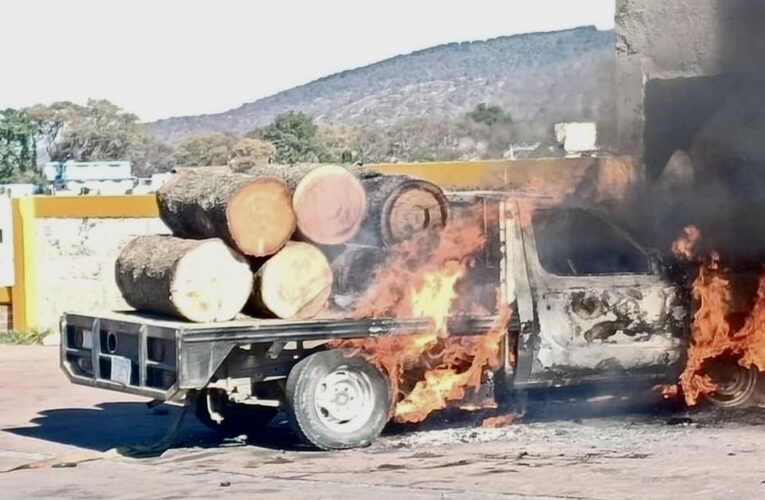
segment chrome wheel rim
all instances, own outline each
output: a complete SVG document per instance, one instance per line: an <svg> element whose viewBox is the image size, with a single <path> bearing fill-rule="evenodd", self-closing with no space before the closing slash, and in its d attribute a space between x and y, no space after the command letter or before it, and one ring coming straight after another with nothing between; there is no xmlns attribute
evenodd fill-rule
<svg viewBox="0 0 765 500"><path fill-rule="evenodd" d="M740 366L729 362L720 362L711 369L709 374L716 385L715 391L711 394L707 395L707 400L714 405L722 407L735 407L747 402L751 397L756 385L757 375L755 371Z"/></svg>
<svg viewBox="0 0 765 500"><path fill-rule="evenodd" d="M336 432L349 433L361 429L372 416L374 409L373 387L370 379L365 373L346 367L341 367L322 377L318 384L314 397L314 405L319 418L326 427Z"/></svg>

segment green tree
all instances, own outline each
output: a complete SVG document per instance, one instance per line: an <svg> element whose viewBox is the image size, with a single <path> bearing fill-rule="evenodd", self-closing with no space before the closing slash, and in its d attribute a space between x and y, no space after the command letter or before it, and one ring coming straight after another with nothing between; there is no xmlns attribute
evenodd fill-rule
<svg viewBox="0 0 765 500"><path fill-rule="evenodd" d="M169 172L175 164L172 148L155 140L152 135L147 135L142 142L136 142L130 154L131 161L133 165L133 174L139 177L148 177L156 173Z"/></svg>
<svg viewBox="0 0 765 500"><path fill-rule="evenodd" d="M175 151L174 156L175 163L180 166L214 166L227 165L231 157L233 149L237 141L235 137L231 135L220 133L207 134L192 136L178 145Z"/></svg>
<svg viewBox="0 0 765 500"><path fill-rule="evenodd" d="M342 163L350 163L355 162L358 156L359 140L359 131L356 127L344 125L332 125L321 123L318 126L318 136L320 143L325 147L326 157L323 161L328 161Z"/></svg>
<svg viewBox="0 0 765 500"><path fill-rule="evenodd" d="M35 124L25 112L9 108L0 113L0 179L4 182L15 180L27 172L34 172L36 164Z"/></svg>
<svg viewBox="0 0 765 500"><path fill-rule="evenodd" d="M264 140L252 138L244 138L235 145L232 150L230 163L232 168L237 171L244 171L258 165L270 163L274 161L277 152L275 146L271 143Z"/></svg>
<svg viewBox="0 0 765 500"><path fill-rule="evenodd" d="M318 135L318 127L311 116L301 112L290 111L278 115L272 123L263 129L262 137L273 144L277 149L276 162L289 164L303 162L313 162L324 161L328 160L328 154Z"/></svg>
<svg viewBox="0 0 765 500"><path fill-rule="evenodd" d="M27 110L37 128L37 139L45 148L50 160L55 161L73 160L78 161L121 160L131 161L137 175L143 175L168 170L170 166L170 155L167 147L157 143L153 136L134 114L129 113L107 100L98 100L90 99L85 106L67 102L57 102L49 106L37 105Z"/></svg>
<svg viewBox="0 0 765 500"><path fill-rule="evenodd" d="M455 134L455 124L448 118L414 117L402 119L390 125L367 127L360 132L358 143L359 158L365 163L378 162L444 161L452 160L457 158L456 146L458 138Z"/></svg>
<svg viewBox="0 0 765 500"><path fill-rule="evenodd" d="M484 124L490 127L497 125L505 125L512 124L513 121L511 115L503 110L500 106L493 105L489 106L484 103L480 103L471 111L466 114L466 117L474 122Z"/></svg>
<svg viewBox="0 0 765 500"><path fill-rule="evenodd" d="M467 141L471 141L475 144L473 157L482 159L497 158L503 158L513 143L519 138L519 126L514 123L511 115L499 106L488 106L483 102L467 113L459 125L459 134Z"/></svg>
<svg viewBox="0 0 765 500"><path fill-rule="evenodd" d="M85 107L66 101L61 102L56 102L48 106L39 104L25 110L37 126L37 143L43 146L47 154L48 158L54 158L58 153L56 145L60 138L63 130L66 125L74 122L85 114Z"/></svg>
<svg viewBox="0 0 765 500"><path fill-rule="evenodd" d="M147 140L148 132L135 115L124 111L120 108L107 100L96 100L90 99L86 106L72 108L64 114L69 117L65 122L59 138L55 145L51 159L55 161L75 160L80 161L115 160L131 160L131 152L135 146L144 144Z"/></svg>

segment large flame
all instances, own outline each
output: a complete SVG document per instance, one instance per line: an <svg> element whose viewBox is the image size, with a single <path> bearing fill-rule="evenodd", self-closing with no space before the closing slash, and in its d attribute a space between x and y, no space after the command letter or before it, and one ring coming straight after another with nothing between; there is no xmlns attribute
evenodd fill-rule
<svg viewBox="0 0 765 500"><path fill-rule="evenodd" d="M388 376L396 402L392 418L398 422L420 422L434 411L445 408L450 402L463 400L469 388L479 388L486 369L498 369L501 345L510 317L510 308L502 305L489 331L479 337L451 337L448 328L448 319L462 312L464 298L458 292L460 281L464 279L473 263L473 257L485 246L487 239L481 224L482 213L476 211L473 216L446 226L436 233L424 233L402 243L393 250L387 263L375 276L369 289L361 299L355 313L358 318L392 317L405 318L425 317L432 320L433 328L426 334L404 335L339 342L336 346L361 351ZM480 309L478 304L469 304L470 310Z"/></svg>
<svg viewBox="0 0 765 500"><path fill-rule="evenodd" d="M716 384L704 371L705 365L724 356L732 357L744 368L756 367L761 371L765 371L765 272L760 276L758 289L742 327L737 330L732 323L733 312L732 299L735 291L729 273L722 266L720 257L715 251L699 259L699 271L691 289L697 308L694 314L685 368L680 378L680 385L687 405L695 405L701 396L716 391ZM696 227L684 228L683 235L673 244L673 250L678 257L688 260L694 259L701 233ZM668 388L664 393L669 395L676 393L676 389Z"/></svg>
<svg viewBox="0 0 765 500"><path fill-rule="evenodd" d="M765 372L765 272L760 277L756 296L754 306L743 327L734 336L736 343L740 346L741 358L738 362L745 367L750 367L754 366L761 372Z"/></svg>
<svg viewBox="0 0 765 500"><path fill-rule="evenodd" d="M397 403L394 412L394 419L398 422L418 422L423 420L432 412L446 407L449 402L464 400L468 388L476 388L480 386L485 369L497 370L500 358L500 348L510 316L510 308L506 306L500 308L500 313L487 333L478 337L444 338L430 353L441 361L424 372L424 379L418 381L412 390Z"/></svg>
<svg viewBox="0 0 765 500"><path fill-rule="evenodd" d="M722 355L733 347L727 316L730 309L730 283L720 271L719 257L715 253L700 267L698 276L694 282L692 290L693 297L698 303L691 330L691 341L688 348L686 366L680 378L680 382L686 401L689 405L695 405L700 395L713 392L716 388L710 377L702 373L705 363Z"/></svg>

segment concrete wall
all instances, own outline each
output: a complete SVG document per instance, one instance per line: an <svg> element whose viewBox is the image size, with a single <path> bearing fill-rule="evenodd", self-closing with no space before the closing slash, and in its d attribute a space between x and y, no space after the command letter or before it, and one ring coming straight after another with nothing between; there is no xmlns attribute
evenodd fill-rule
<svg viewBox="0 0 765 500"><path fill-rule="evenodd" d="M65 311L79 311L88 312L126 308L114 281L114 263L121 248L131 239L139 235L170 233L165 225L157 218L42 218L37 220L36 234L37 238L38 314L38 327L55 331L61 314Z"/></svg>
<svg viewBox="0 0 765 500"><path fill-rule="evenodd" d="M656 95L654 107L665 112L654 121L664 125L663 136L669 133L667 122L673 116L698 123L711 116L724 105L730 97L741 93L741 86L761 78L765 71L762 62L765 55L765 38L760 34L765 21L765 2L751 0L616 0L617 61L617 141L620 153L641 156L654 138L645 136L650 113L652 94ZM692 88L686 90L679 86L652 85L658 81L670 81L686 78ZM674 109L669 98L681 101ZM694 131L680 130L688 136Z"/></svg>
<svg viewBox="0 0 765 500"><path fill-rule="evenodd" d="M621 154L628 154L640 159L645 173L648 200L641 204L649 218L641 224L659 248L667 249L684 225L693 224L701 229L706 247L720 250L724 262L745 264L765 259L765 227L755 215L765 212L765 75L765 0L616 0L617 73L617 145ZM673 156L684 160L669 163Z"/></svg>

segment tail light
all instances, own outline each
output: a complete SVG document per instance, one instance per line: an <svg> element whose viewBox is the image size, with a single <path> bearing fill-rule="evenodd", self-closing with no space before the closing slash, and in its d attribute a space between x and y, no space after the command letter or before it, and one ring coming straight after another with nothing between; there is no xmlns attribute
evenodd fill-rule
<svg viewBox="0 0 765 500"><path fill-rule="evenodd" d="M92 349L93 343L92 331L85 329L76 329L73 335L73 342L74 346L78 349Z"/></svg>
<svg viewBox="0 0 765 500"><path fill-rule="evenodd" d="M161 362L165 360L167 350L163 339L149 337L148 340L149 356L152 361Z"/></svg>

